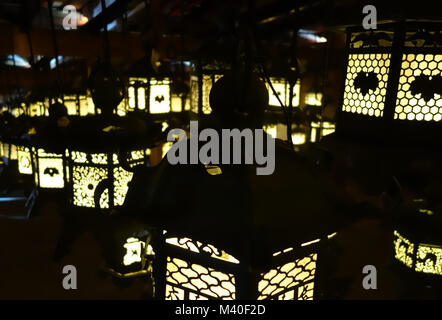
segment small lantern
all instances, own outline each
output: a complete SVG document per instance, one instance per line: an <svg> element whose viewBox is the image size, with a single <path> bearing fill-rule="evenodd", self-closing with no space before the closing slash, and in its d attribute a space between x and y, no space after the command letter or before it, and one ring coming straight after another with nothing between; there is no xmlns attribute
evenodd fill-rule
<svg viewBox="0 0 442 320"><path fill-rule="evenodd" d="M140 228L133 227L129 229L124 224L116 227L119 229L112 233L111 237L105 245L104 252L106 263L105 271L120 279L151 275L151 263L154 253L152 247L149 243L150 239L150 234L145 230L139 230Z"/></svg>
<svg viewBox="0 0 442 320"><path fill-rule="evenodd" d="M167 76L163 78L129 78L128 97L128 111L135 110L144 110L147 112L154 114L163 113L167 113L178 109L174 103L177 103L176 99L179 98L181 104L181 98L175 96L171 94L170 80Z"/></svg>
<svg viewBox="0 0 442 320"><path fill-rule="evenodd" d="M87 207L92 208L98 206L104 209L113 208L123 204L128 188L128 183L131 181L133 173L124 169L119 162L119 158L117 154L112 152L93 153L71 150L69 156L69 175L72 179L72 204L77 207ZM128 156L127 162L130 167L148 162L147 161L150 150L140 149L131 151ZM100 198L100 203L96 204L94 200L96 189L101 184L103 188Z"/></svg>
<svg viewBox="0 0 442 320"><path fill-rule="evenodd" d="M266 83L267 88L269 93L269 107L274 108L281 108L281 105L277 97L278 96L281 101L285 107L289 107L290 91L290 84L288 80L284 78L280 77L270 77L270 81L277 95L277 96L274 93L267 82ZM294 84L293 90L292 107L299 107L300 85L300 81L299 79L295 85Z"/></svg>
<svg viewBox="0 0 442 320"><path fill-rule="evenodd" d="M317 107L321 107L322 105L322 101L323 95L321 91L317 86L313 86L306 92L305 97L305 105L308 106Z"/></svg>
<svg viewBox="0 0 442 320"><path fill-rule="evenodd" d="M45 189L60 189L64 188L69 180L69 174L67 168L67 160L68 152L66 149L65 154L60 153L48 152L42 148L34 148L34 165L35 171L34 176L36 185L40 188Z"/></svg>
<svg viewBox="0 0 442 320"><path fill-rule="evenodd" d="M77 94L75 95L65 95L63 99L69 115L87 116L89 114L95 114L95 109L93 101L91 95L83 95Z"/></svg>
<svg viewBox="0 0 442 320"><path fill-rule="evenodd" d="M291 247L273 254L271 258L272 266L265 272L258 273L258 279L255 278L256 287L252 297L243 295L247 288L241 288L243 282L248 283L244 278L244 269L248 270L239 259L209 244L205 244L188 238L172 237L166 233L161 251L156 251L157 256L160 252L162 256L166 261L166 270L155 270L155 263L161 267L160 259L156 258L154 264L155 283L158 285L155 290L161 299L163 294L166 300L197 300L220 299L226 300L245 299L254 299L263 300L267 299L284 300L312 300L315 295L315 283L319 248L336 234L332 234L322 239L318 239L305 243L295 248ZM256 278L257 273L252 271L249 275L254 274Z"/></svg>
<svg viewBox="0 0 442 320"><path fill-rule="evenodd" d="M385 139L386 134L398 141L403 141L407 143L425 141L436 134L437 129L436 123L442 120L442 98L440 90L440 71L442 67L442 47L438 41L434 40L440 33L440 24L428 22L400 22L378 25L378 29L369 31L358 27L348 29L347 47L348 57L345 85L342 108L338 120L338 129L341 133L354 135L358 134L375 138Z"/></svg>
<svg viewBox="0 0 442 320"><path fill-rule="evenodd" d="M25 146L17 146L17 147L18 169L21 174L25 174L29 175L33 173L32 158L31 149Z"/></svg>
<svg viewBox="0 0 442 320"><path fill-rule="evenodd" d="M213 71L203 70L200 75L191 75L190 82L191 97L190 104L190 108L193 113L200 114L210 114L212 111L209 100L210 95L210 91L214 83L220 79L223 75L222 73Z"/></svg>

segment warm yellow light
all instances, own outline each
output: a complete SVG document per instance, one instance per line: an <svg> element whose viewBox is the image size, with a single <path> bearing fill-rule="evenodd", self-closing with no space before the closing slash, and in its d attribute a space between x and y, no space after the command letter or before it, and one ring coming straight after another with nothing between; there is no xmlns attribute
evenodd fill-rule
<svg viewBox="0 0 442 320"><path fill-rule="evenodd" d="M215 270L215 269L192 263L177 258L167 257L167 266L166 279L167 283L166 290L166 299L171 300L185 300L185 291L189 291L189 300L205 300L211 298L229 300L235 299L235 279L233 275ZM200 242L192 240L188 238L168 238L165 242L196 253L206 252L213 258L219 259L236 264L240 262L237 259L221 250L219 250L211 245L204 245Z"/></svg>
<svg viewBox="0 0 442 320"><path fill-rule="evenodd" d="M294 145L301 145L305 143L306 141L306 134L302 132L295 132L297 133L292 133L292 141Z"/></svg>
<svg viewBox="0 0 442 320"><path fill-rule="evenodd" d="M275 139L277 138L277 126L275 125L264 125L263 128L264 131Z"/></svg>
<svg viewBox="0 0 442 320"><path fill-rule="evenodd" d="M167 142L163 144L162 151L162 158L164 158L168 151L169 151L173 144L173 142Z"/></svg>
<svg viewBox="0 0 442 320"><path fill-rule="evenodd" d="M130 265L134 263L141 262L142 258L142 254L145 244L145 242L141 241L138 239L131 237L126 240L126 242L123 247L126 249L126 253L124 257L123 258L123 264L126 266Z"/></svg>
<svg viewBox="0 0 442 320"><path fill-rule="evenodd" d="M321 106L322 104L322 93L318 93L310 92L306 94L305 99L305 104L311 106Z"/></svg>
<svg viewBox="0 0 442 320"><path fill-rule="evenodd" d="M185 289L189 290L189 300L206 300L210 298L228 300L232 300L236 298L235 287L235 279L233 275L221 272L211 268L202 266L198 264L193 264L177 258L167 257L166 290L166 300L185 300Z"/></svg>
<svg viewBox="0 0 442 320"><path fill-rule="evenodd" d="M396 231L394 231L395 241L394 239L395 254L395 258L404 263L407 267L411 268L413 264L413 257L412 257L414 250L414 244L412 243L407 239L401 235Z"/></svg>
<svg viewBox="0 0 442 320"><path fill-rule="evenodd" d="M345 89L342 111L353 113L376 117L382 117L384 108L388 79L391 55L382 53L376 54L350 54L348 58L347 74L345 84ZM357 76L367 74L372 72L375 73L378 80L377 86L373 89L369 89L367 93L363 95L361 88L356 88L354 83Z"/></svg>
<svg viewBox="0 0 442 320"><path fill-rule="evenodd" d="M19 148L18 146L18 169L21 174L31 174L33 173L32 166L32 161L31 152L29 148L20 146Z"/></svg>
<svg viewBox="0 0 442 320"><path fill-rule="evenodd" d="M72 150L71 155L73 178L72 176L73 192L73 203L75 206L88 207L95 207L94 195L95 190L100 181L108 178L108 155L104 153L88 154ZM125 170L119 165L118 156L115 152L112 156L111 164L113 168L112 172L114 180L113 190L114 196L114 201L113 205L118 206L123 205L128 189L128 184L133 177L133 173ZM144 150L134 150L130 152L130 157L128 161L131 167L145 162L145 155L150 155L150 149ZM109 199L107 188L100 198L100 208L109 208Z"/></svg>
<svg viewBox="0 0 442 320"><path fill-rule="evenodd" d="M442 97L440 92L435 92L431 98L427 96L427 102L424 98L423 93L413 95L411 89L418 76L428 76L428 82L427 86L431 86L431 82L434 76L440 76L440 70L442 70L442 54L404 54L402 60L402 66L400 76L395 110L394 119L404 120L427 121L442 121Z"/></svg>
<svg viewBox="0 0 442 320"><path fill-rule="evenodd" d="M272 77L270 81L278 96L282 103L287 107L289 106L290 92L290 86L288 81L282 78L278 78ZM300 84L300 80L294 85L293 90L293 96L292 103L293 107L299 107ZM282 107L276 95L274 95L273 91L267 83L266 84L267 88L269 92L269 106Z"/></svg>
<svg viewBox="0 0 442 320"><path fill-rule="evenodd" d="M412 268L413 266L413 262L415 262L414 270L417 272L429 273L433 274L442 275L442 247L440 246L429 244L414 244L396 231L394 231L395 241L394 239L395 254L395 258L404 263L407 267ZM414 251L417 246L415 261L413 257Z"/></svg>
<svg viewBox="0 0 442 320"><path fill-rule="evenodd" d="M314 292L314 281L316 268L317 254L313 253L303 258L297 259L296 261L288 263L271 270L264 274L261 274L261 279L258 284L258 290L260 294L258 300L268 299L287 300L312 300Z"/></svg>
<svg viewBox="0 0 442 320"><path fill-rule="evenodd" d="M63 154L47 153L45 150L40 148L35 153L37 164L38 172L36 172L36 180L40 188L64 188L65 183L64 180Z"/></svg>
<svg viewBox="0 0 442 320"><path fill-rule="evenodd" d="M418 272L428 273L442 275L442 247L432 245L420 244L417 251L417 257L415 270Z"/></svg>
<svg viewBox="0 0 442 320"><path fill-rule="evenodd" d="M150 103L149 107L150 109L150 113L163 113L170 112L170 82L168 79L160 80L151 79L150 84Z"/></svg>

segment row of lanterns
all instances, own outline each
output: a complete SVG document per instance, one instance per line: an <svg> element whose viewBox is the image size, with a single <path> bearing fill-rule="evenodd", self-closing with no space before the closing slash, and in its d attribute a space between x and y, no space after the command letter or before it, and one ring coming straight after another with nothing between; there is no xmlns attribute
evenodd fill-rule
<svg viewBox="0 0 442 320"><path fill-rule="evenodd" d="M0 143L0 155L11 160L17 160L19 174L33 175L37 187L41 189L62 189L68 186L72 187L72 205L79 207L95 207L94 196L95 190L102 181L109 180L108 190L100 198L100 208L108 208L122 205L127 191L127 185L132 177L132 172L125 170L119 162L119 157L117 153L89 153L72 150L67 150L63 153L48 152L42 148L28 146L11 143ZM130 167L141 164L145 164L149 162L150 148L130 151L126 160Z"/></svg>

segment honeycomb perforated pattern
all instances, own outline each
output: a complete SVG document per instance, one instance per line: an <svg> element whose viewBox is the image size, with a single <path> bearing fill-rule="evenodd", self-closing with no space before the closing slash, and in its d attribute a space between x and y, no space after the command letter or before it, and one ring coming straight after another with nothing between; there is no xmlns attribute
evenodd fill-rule
<svg viewBox="0 0 442 320"><path fill-rule="evenodd" d="M349 55L343 105L342 110L346 112L360 114L373 117L382 117L383 115L390 63L390 54L383 53L371 54L366 53L364 54L351 54ZM368 81L369 74L374 74L378 81ZM359 84L356 80L359 79Z"/></svg>
<svg viewBox="0 0 442 320"><path fill-rule="evenodd" d="M442 101L441 92L442 88L440 79L442 67L442 54L405 54L403 57L397 96L394 119L405 120L430 121L440 121L442 118Z"/></svg>
<svg viewBox="0 0 442 320"><path fill-rule="evenodd" d="M201 299L218 299L231 300L235 299L235 279L233 275L218 271L211 268L192 263L176 258L167 257L167 264L166 281L167 279L166 296L166 300Z"/></svg>

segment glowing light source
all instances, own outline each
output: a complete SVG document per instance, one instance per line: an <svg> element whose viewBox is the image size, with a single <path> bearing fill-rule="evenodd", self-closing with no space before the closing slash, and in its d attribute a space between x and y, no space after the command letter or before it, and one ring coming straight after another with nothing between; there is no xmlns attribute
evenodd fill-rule
<svg viewBox="0 0 442 320"><path fill-rule="evenodd" d="M429 273L431 274L442 275L442 247L437 245L418 243L414 243L395 230L394 233L394 240L395 258L409 268L417 272Z"/></svg>
<svg viewBox="0 0 442 320"><path fill-rule="evenodd" d="M269 94L269 106L274 107L281 107L280 100L286 107L289 105L290 93L290 85L288 80L283 78L271 77L270 80L277 96L273 92L267 82L266 84ZM293 90L293 94L292 103L293 107L299 107L300 85L300 81L299 79L295 85L294 84ZM278 101L277 95L279 97Z"/></svg>
<svg viewBox="0 0 442 320"><path fill-rule="evenodd" d="M192 75L190 81L191 96L190 105L190 110L195 113L199 112L200 103L201 103L201 112L204 114L209 114L213 111L210 106L210 91L215 82L219 80L223 75L221 74L210 72L203 72L201 82L203 87L199 88L199 79L197 75ZM200 90L202 91L201 95L202 99L201 102L199 100L199 94Z"/></svg>
<svg viewBox="0 0 442 320"><path fill-rule="evenodd" d="M72 150L70 154L69 170L72 177L72 201L74 206L85 207L95 207L95 190L100 183L105 183L105 189L100 197L99 204L100 208L107 209L116 206L121 206L124 202L128 187L128 183L132 180L133 173L126 170L119 164L118 155L115 153L88 153ZM140 149L131 151L128 155L128 163L130 167L141 164L145 164L148 160L149 150Z"/></svg>
<svg viewBox="0 0 442 320"><path fill-rule="evenodd" d="M21 174L31 174L33 173L32 162L32 157L31 150L27 147L23 146L19 146L17 147L18 153L18 169Z"/></svg>
<svg viewBox="0 0 442 320"><path fill-rule="evenodd" d="M35 169L34 176L37 186L44 189L60 189L65 187L65 183L68 179L67 172L65 172L65 159L63 154L48 152L41 148L34 149L34 165Z"/></svg>
<svg viewBox="0 0 442 320"><path fill-rule="evenodd" d="M129 79L128 98L128 110L146 110L148 105L149 112L154 114L170 112L172 107L172 98L170 86L170 78L132 78Z"/></svg>
<svg viewBox="0 0 442 320"><path fill-rule="evenodd" d="M165 239L166 249L170 245L183 250L178 257L168 254L166 260L166 274L165 299L170 300L198 300L217 299L230 300L237 299L237 273L242 262L229 254L209 244L205 244L188 238L181 238L173 237ZM268 271L261 273L256 290L258 300L268 299L289 300L311 300L314 296L315 278L318 256L316 250L321 240L317 239L303 244L299 249L290 247L272 255L278 258ZM216 264L215 260L222 260L228 262L229 268L225 270L221 264ZM193 260L195 254L204 256L210 266L206 266L203 259ZM327 241L337 233L333 233L326 238ZM175 247L171 252L177 252ZM276 261L286 261L281 263Z"/></svg>

